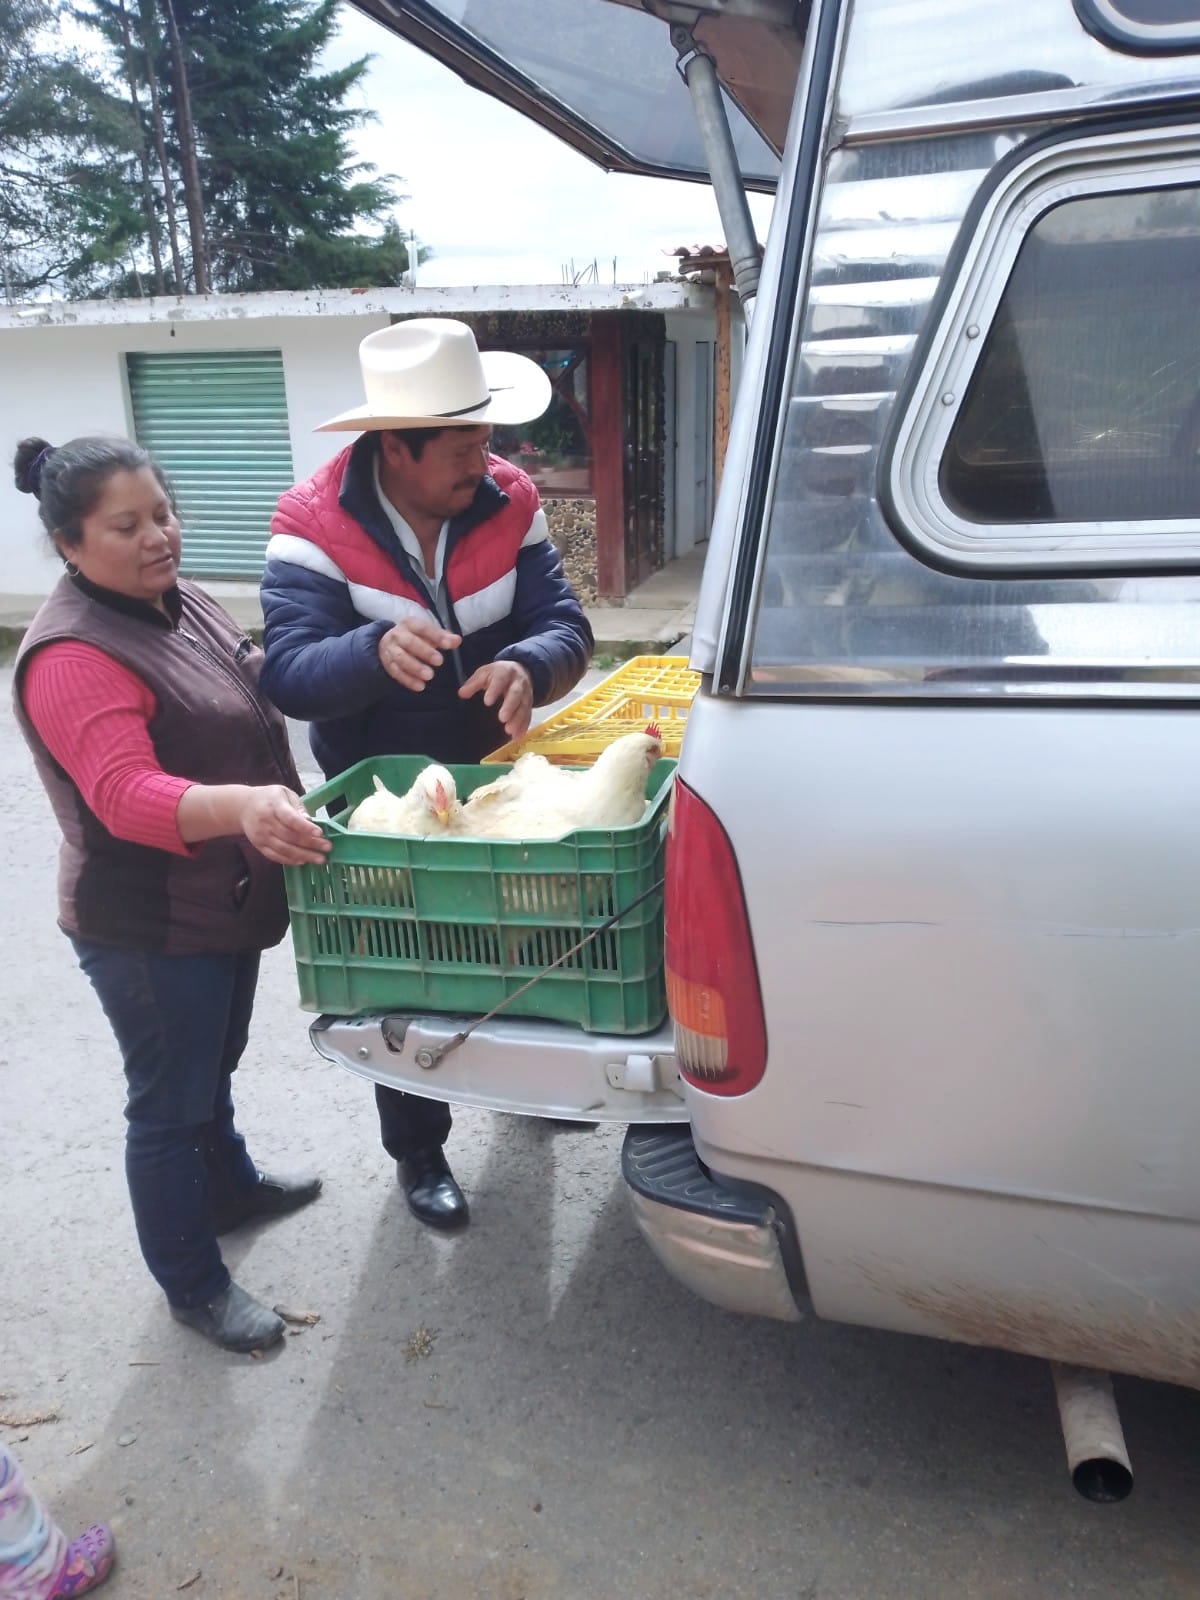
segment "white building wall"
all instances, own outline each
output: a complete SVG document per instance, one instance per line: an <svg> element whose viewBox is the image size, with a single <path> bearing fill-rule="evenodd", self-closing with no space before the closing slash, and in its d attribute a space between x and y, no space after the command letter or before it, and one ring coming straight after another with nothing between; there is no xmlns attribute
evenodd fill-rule
<svg viewBox="0 0 1200 1600"><path fill-rule="evenodd" d="M60 570L44 541L34 499L16 491L10 465L17 440L35 434L56 444L76 435L97 430L127 432L127 406L120 364L115 358L115 329L0 329L0 447L3 451L3 469L0 473L0 558L6 607L20 610L23 597L45 595Z"/></svg>
<svg viewBox="0 0 1200 1600"><path fill-rule="evenodd" d="M713 506L713 470L712 437L715 372L715 318L711 312L705 315L679 311L665 315L665 337L674 347L674 391L675 401L674 438L672 442L672 418L667 418L667 449L673 450L674 474L670 504L674 516L665 531L665 553L667 561L687 554L699 543L707 541ZM745 329L741 318L735 315L731 322L731 404L740 378Z"/></svg>
<svg viewBox="0 0 1200 1600"><path fill-rule="evenodd" d="M692 317L668 315L665 319L666 340L674 347L675 428L673 440L668 417L666 448L673 457L673 519L664 532L664 555L668 561L693 549L702 517L702 480L707 468L702 451L703 429L697 427L696 399L697 341L701 333L711 336L712 331L707 325L698 330ZM672 472L671 460L667 464L668 473Z"/></svg>
<svg viewBox="0 0 1200 1600"><path fill-rule="evenodd" d="M362 337L389 322L386 314L320 318L270 318L104 326L0 328L0 434L6 464L0 482L0 612L24 616L51 588L60 568L41 535L35 501L15 489L10 468L16 440L34 433L56 444L92 431L132 435L132 419L125 376L126 354L277 348L282 353L295 478L303 479L343 447L346 437L312 432L326 418L362 402L357 350ZM211 584L215 594L255 593L255 585Z"/></svg>
<svg viewBox="0 0 1200 1600"><path fill-rule="evenodd" d="M711 361L715 326L711 289L673 282L636 290L562 287L419 291L322 292L171 300L71 303L0 309L0 623L23 623L52 586L61 568L42 537L35 501L15 490L10 472L16 440L35 433L56 444L89 432L133 433L124 359L131 352L278 349L282 355L295 477L302 480L344 445L347 436L314 434L318 422L362 401L356 349L363 336L388 324L393 314L451 315L488 310L528 311L641 309L665 313L667 337L676 345L676 415L666 419L667 447L675 453L674 527L666 528L667 559L707 537L709 511L705 486L711 483L711 423L697 414L697 367ZM253 583L211 583L212 592L227 599L257 595Z"/></svg>

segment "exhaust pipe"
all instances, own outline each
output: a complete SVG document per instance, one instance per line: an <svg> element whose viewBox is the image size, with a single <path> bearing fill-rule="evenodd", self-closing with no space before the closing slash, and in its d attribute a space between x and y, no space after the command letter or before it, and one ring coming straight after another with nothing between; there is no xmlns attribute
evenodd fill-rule
<svg viewBox="0 0 1200 1600"><path fill-rule="evenodd" d="M1124 1500L1131 1492L1134 1479L1108 1373L1051 1362L1051 1367L1072 1481L1080 1494L1095 1503L1114 1503Z"/></svg>

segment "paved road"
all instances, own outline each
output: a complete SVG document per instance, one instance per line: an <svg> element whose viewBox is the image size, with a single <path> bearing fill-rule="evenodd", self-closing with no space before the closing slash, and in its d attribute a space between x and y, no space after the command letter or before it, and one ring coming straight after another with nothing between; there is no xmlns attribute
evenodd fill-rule
<svg viewBox="0 0 1200 1600"><path fill-rule="evenodd" d="M456 1167L470 1191L476 1220L462 1238L437 1240L409 1220L376 1139L368 1089L314 1057L295 1006L287 947L268 959L253 1041L238 1086L243 1125L260 1160L320 1167L326 1194L310 1212L229 1244L237 1278L266 1299L321 1316L264 1362L222 1355L170 1321L137 1255L123 1190L119 1064L96 1005L52 922L55 839L22 746L7 719L0 734L0 775L11 802L0 849L8 912L0 970L4 1265L0 1330L0 1414L60 1408L59 1421L3 1431L68 1525L106 1516L118 1523L123 1565L106 1592L114 1600L443 1600L924 1600L1153 1600L1200 1595L1200 1396L1131 1381L1118 1386L1139 1481L1130 1502L1107 1510L1078 1501L1065 1478L1049 1377L1036 1362L809 1321L796 1328L735 1318L691 1298L664 1276L635 1233L617 1177L617 1132L558 1133L524 1120L463 1113L452 1140Z"/></svg>

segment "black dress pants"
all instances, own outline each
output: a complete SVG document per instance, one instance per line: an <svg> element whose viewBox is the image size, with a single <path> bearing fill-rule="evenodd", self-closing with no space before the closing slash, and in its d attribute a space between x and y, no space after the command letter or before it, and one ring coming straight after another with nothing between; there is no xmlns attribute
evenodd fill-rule
<svg viewBox="0 0 1200 1600"><path fill-rule="evenodd" d="M375 1090L383 1146L391 1158L400 1162L422 1148L441 1147L449 1136L452 1120L449 1106L443 1102L403 1092L377 1084Z"/></svg>

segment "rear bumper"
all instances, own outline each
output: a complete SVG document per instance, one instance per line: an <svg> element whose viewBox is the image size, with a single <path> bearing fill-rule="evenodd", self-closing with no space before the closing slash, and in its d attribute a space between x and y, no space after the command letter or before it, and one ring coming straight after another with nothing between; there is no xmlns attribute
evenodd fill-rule
<svg viewBox="0 0 1200 1600"><path fill-rule="evenodd" d="M672 1128L630 1128L622 1150L622 1170L640 1231L668 1271L698 1296L726 1309L788 1321L800 1320L807 1303L794 1236L780 1202L763 1192L735 1192L705 1172L696 1153L688 1126Z"/></svg>
<svg viewBox="0 0 1200 1600"><path fill-rule="evenodd" d="M528 1115L628 1124L685 1121L687 1117L669 1023L648 1035L629 1037L589 1034L577 1027L534 1019L495 1017L458 1044L459 1033L472 1019L392 1013L348 1018L321 1016L309 1027L312 1044L322 1057L378 1084L455 1104Z"/></svg>

